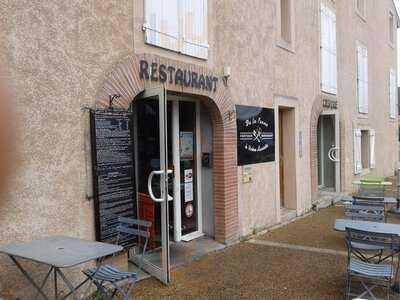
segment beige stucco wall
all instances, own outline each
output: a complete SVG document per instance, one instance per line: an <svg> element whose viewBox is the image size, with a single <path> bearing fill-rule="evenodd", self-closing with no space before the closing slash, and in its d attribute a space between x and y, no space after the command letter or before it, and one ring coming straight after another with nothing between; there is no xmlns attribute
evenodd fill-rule
<svg viewBox="0 0 400 300"><path fill-rule="evenodd" d="M19 147L19 164L10 194L4 200L0 209L0 244L16 241L24 241L54 234L70 235L88 239L94 238L93 210L92 201L87 199L91 194L87 112L80 110L85 106L93 107L96 93L107 72L121 59L132 53L150 53L185 62L201 65L214 70L220 75L224 66L232 67L228 84L233 101L237 104L271 107L284 106L294 107L296 111L296 171L297 213L301 214L311 208L310 159L310 121L312 104L320 97L319 58L319 1L313 0L294 1L294 46L292 51L279 47L277 29L278 20L276 0L230 1L209 0L209 34L210 54L207 62L144 44L142 27L143 21L143 0L81 1L50 1L5 0L0 3L0 64L5 66L16 91L16 99L10 99L15 105L20 126ZM397 159L396 121L390 121L388 115L388 74L390 66L396 68L396 51L388 46L387 22L388 8L394 8L391 0L368 0L368 13L366 24L355 14L353 0L335 0L337 13L338 81L338 97L342 131L342 156L344 189L349 191L353 177L353 148L352 129L359 125L374 127L377 137L377 167L373 172L380 175L391 175ZM242 168L238 167L238 182L240 234L246 235L257 229L270 226L280 221L279 196L279 167L277 162L252 165L252 183L241 183ZM369 87L370 111L366 120L358 118L356 102L356 38L368 46L370 83ZM7 258L0 256L0 292L17 284L16 295L24 298L31 289ZM298 139L300 130L303 138L300 152Z"/></svg>
<svg viewBox="0 0 400 300"><path fill-rule="evenodd" d="M375 1L367 0L367 15L364 20L356 13L354 1L336 1L337 25L338 67L338 95L340 116L342 131L342 181L344 191L350 191L355 188L351 182L361 176L354 176L353 133L354 128L376 129L376 168L362 173L362 175L369 173L374 175L387 176L393 175L398 160L397 135L398 119L389 119L389 68L397 69L397 50L389 45L389 9L395 14L396 11L392 0ZM368 48L369 110L367 117L358 113L356 76L357 72L356 41L360 42ZM352 2L350 6L348 2Z"/></svg>

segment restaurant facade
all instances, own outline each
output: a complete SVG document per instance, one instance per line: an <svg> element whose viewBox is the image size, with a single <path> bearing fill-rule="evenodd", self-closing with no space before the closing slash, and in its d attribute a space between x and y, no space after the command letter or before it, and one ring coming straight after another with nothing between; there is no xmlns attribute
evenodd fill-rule
<svg viewBox="0 0 400 300"><path fill-rule="evenodd" d="M397 167L398 158L397 127L397 13L392 0L336 1L326 0L206 1L119 0L70 3L64 1L8 2L2 6L0 60L15 91L14 105L19 126L17 167L0 213L1 226L0 243L29 240L50 235L64 235L111 242L118 214L153 222L149 244L150 251L158 249L161 263L158 267L147 266L150 273L165 282L169 281L169 244L188 242L206 236L225 245L237 243L242 238L306 213L327 200L332 201L355 189L351 182L366 175L391 176ZM25 293L22 277L3 256L0 261L0 290L4 292L17 286L16 295ZM34 272L44 272L32 266Z"/></svg>

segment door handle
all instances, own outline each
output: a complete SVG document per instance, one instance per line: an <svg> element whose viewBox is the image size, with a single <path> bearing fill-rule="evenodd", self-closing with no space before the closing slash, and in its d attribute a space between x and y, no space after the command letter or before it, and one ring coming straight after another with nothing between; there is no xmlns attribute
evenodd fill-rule
<svg viewBox="0 0 400 300"><path fill-rule="evenodd" d="M332 147L328 152L328 158L333 162L340 162L340 159L336 156L335 155L340 148L338 147Z"/></svg>
<svg viewBox="0 0 400 300"><path fill-rule="evenodd" d="M151 185L152 184L153 176L156 175L161 175L165 172L161 170L157 170L151 172L148 178L148 191L151 199L156 202L162 202L165 200L162 198L157 198L153 193ZM169 201L173 200L173 196L172 198L168 193L167 195L168 201ZM171 174L174 172L171 170L167 170L167 174Z"/></svg>

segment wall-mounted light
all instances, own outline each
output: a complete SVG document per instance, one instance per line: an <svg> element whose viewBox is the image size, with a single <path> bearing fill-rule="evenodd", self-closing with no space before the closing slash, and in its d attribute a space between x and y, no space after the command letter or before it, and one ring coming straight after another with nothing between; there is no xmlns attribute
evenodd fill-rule
<svg viewBox="0 0 400 300"><path fill-rule="evenodd" d="M223 81L225 85L226 86L227 86L228 80L229 76L230 78L231 72L231 67L229 66L225 66L223 69Z"/></svg>

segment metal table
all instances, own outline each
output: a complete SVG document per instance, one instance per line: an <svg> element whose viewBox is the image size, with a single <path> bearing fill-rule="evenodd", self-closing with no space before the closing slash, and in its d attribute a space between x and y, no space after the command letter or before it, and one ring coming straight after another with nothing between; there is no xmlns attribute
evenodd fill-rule
<svg viewBox="0 0 400 300"><path fill-rule="evenodd" d="M75 292L89 280L87 279L75 287L71 283L60 269L73 267L84 263L111 255L122 250L121 246L91 241L88 241L75 238L60 236L54 236L43 239L24 243L15 243L0 247L0 253L7 254L28 280L33 285L37 291L35 299L40 295L45 299L49 299L42 290L50 277L51 273L54 273L54 285L55 299L58 299L58 289L57 274L65 282L70 291L63 299L72 295L74 299L79 299ZM36 283L28 272L22 267L17 258L25 259L47 265L50 267L43 281L40 285Z"/></svg>
<svg viewBox="0 0 400 300"><path fill-rule="evenodd" d="M380 233L386 233L398 235L400 236L400 224L383 223L367 221L362 221L346 219L336 219L334 227L335 230L343 232L346 231L346 227L347 227L359 230L375 232Z"/></svg>
<svg viewBox="0 0 400 300"><path fill-rule="evenodd" d="M374 185L391 186L392 184L392 182L388 181L378 182L380 183L374 182L369 182L367 181L363 182L359 180L355 181L353 181L352 184L357 185Z"/></svg>

